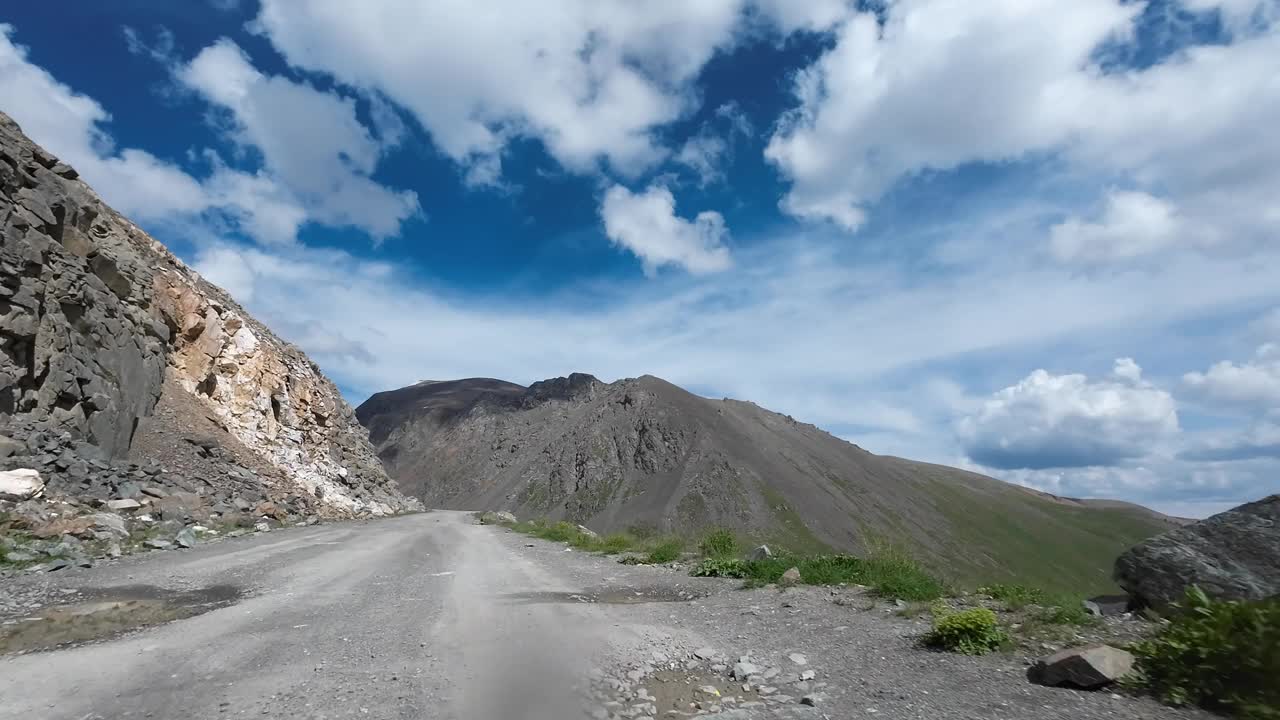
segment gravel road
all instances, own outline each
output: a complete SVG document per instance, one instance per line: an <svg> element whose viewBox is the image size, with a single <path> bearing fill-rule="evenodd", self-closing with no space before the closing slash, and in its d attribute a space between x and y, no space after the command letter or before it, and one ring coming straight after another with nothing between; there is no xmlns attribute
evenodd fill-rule
<svg viewBox="0 0 1280 720"><path fill-rule="evenodd" d="M474 523L466 513L434 512L389 519L285 530L173 552L153 553L98 567L8 579L0 589L0 617L7 629L31 627L44 601L72 606L57 617L81 622L75 608L111 608L121 614L167 602L200 614L109 638L53 650L18 652L0 657L0 719L295 717L299 718L436 718L482 720L664 717L718 710L724 718L1197 718L1209 716L1165 708L1142 698L1041 688L1024 680L1025 658L1006 655L970 658L926 652L914 646L925 622L897 617L854 589L739 590L734 582L691 578L676 569L629 566ZM748 692L728 674L744 657L762 676Z"/></svg>

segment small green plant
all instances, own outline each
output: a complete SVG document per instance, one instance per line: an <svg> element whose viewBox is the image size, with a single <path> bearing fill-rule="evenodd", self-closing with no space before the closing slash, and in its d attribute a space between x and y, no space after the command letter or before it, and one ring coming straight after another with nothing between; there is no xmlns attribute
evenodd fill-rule
<svg viewBox="0 0 1280 720"><path fill-rule="evenodd" d="M1176 705L1194 704L1252 720L1280 720L1280 598L1249 602L1214 602L1198 588L1192 587L1167 626L1153 638L1135 645L1133 651L1137 658L1136 671L1126 683L1148 688L1166 702Z"/></svg>
<svg viewBox="0 0 1280 720"><path fill-rule="evenodd" d="M1005 636L999 627L994 612L986 608L975 608L954 612L936 608L932 631L923 639L926 645L948 651L971 655L982 655L999 648L1005 641Z"/></svg>
<svg viewBox="0 0 1280 720"><path fill-rule="evenodd" d="M1098 619L1085 609L1082 598L1064 595L1052 597L1042 601L1044 608L1035 614L1036 619L1046 624L1080 626L1089 626L1099 623Z"/></svg>
<svg viewBox="0 0 1280 720"><path fill-rule="evenodd" d="M734 558L713 557L704 559L699 565L695 567L691 574L696 577L709 577L742 578L748 577L748 561Z"/></svg>
<svg viewBox="0 0 1280 720"><path fill-rule="evenodd" d="M1046 594L1038 588L1014 584L994 584L979 588L977 592L993 599L1004 603L1008 610L1018 610L1028 605L1037 604L1043 604Z"/></svg>
<svg viewBox="0 0 1280 720"><path fill-rule="evenodd" d="M648 560L650 564L658 564L671 562L678 559L683 551L684 543L681 538L671 537L663 540L654 545L649 551Z"/></svg>
<svg viewBox="0 0 1280 720"><path fill-rule="evenodd" d="M720 528L711 531L704 536L699 546L699 550L704 557L711 558L723 558L732 557L738 554L739 550L738 540L731 530Z"/></svg>

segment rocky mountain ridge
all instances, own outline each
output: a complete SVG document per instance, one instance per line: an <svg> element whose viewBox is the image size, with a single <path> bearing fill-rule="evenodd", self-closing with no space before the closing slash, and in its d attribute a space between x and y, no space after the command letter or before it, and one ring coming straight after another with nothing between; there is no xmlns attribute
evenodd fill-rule
<svg viewBox="0 0 1280 720"><path fill-rule="evenodd" d="M106 205L70 168L26 137L12 120L0 113L0 386L0 470L33 469L41 473L44 497L91 508L109 501L189 494L187 506L214 519L269 503L269 520L392 514L421 507L400 493L375 456L365 433L336 388L300 350L280 339L154 239ZM35 508L27 498L28 525L48 521L49 502Z"/></svg>
<svg viewBox="0 0 1280 720"><path fill-rule="evenodd" d="M578 374L524 386L493 379L426 382L372 396L356 410L389 471L405 489L434 507L510 511L521 517L568 519L602 533L639 527L649 531L697 533L702 527L719 526L802 550L832 548L861 552L885 543L905 548L943 569L969 577L1042 579L1045 584L1112 590L1109 567L1116 556L1135 542L1177 525L1175 520L1133 505L1058 498L957 469L874 454L810 425L743 401L706 399L652 376L603 383L590 375Z"/></svg>

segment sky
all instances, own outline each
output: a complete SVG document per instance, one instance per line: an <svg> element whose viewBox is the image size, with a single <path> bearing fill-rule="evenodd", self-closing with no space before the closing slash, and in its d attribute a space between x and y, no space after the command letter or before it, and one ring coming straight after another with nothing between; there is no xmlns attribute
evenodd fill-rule
<svg viewBox="0 0 1280 720"><path fill-rule="evenodd" d="M695 3L586 0L459 2L452 0L117 0L107 3L9 3L0 8L0 108L121 210L318 363L352 402L421 380L484 376L523 382L587 371L606 381L652 373L705 396L743 398L814 424L872 451L962 467L1063 496L1126 499L1181 516L1202 517L1280 489L1280 0L701 0Z"/></svg>

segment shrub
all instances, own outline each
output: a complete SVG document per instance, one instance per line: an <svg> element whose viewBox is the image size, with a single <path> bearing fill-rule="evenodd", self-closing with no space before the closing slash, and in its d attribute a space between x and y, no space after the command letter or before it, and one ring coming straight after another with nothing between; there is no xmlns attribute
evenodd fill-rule
<svg viewBox="0 0 1280 720"><path fill-rule="evenodd" d="M690 573L696 577L711 577L744 578L748 577L748 562L740 559L732 558L706 558Z"/></svg>
<svg viewBox="0 0 1280 720"><path fill-rule="evenodd" d="M708 558L722 558L735 556L739 550L738 541L734 534L728 529L721 528L710 531L702 540L699 547L701 554Z"/></svg>
<svg viewBox="0 0 1280 720"><path fill-rule="evenodd" d="M1005 603L1006 607L1011 610L1017 610L1032 604L1042 604L1046 598L1043 590L1022 585L1012 584L994 584L979 588L978 592L991 598Z"/></svg>
<svg viewBox="0 0 1280 720"><path fill-rule="evenodd" d="M671 562L678 559L683 551L684 543L680 538L667 538L654 545L650 550L648 557L649 564L657 564Z"/></svg>
<svg viewBox="0 0 1280 720"><path fill-rule="evenodd" d="M1135 645L1136 671L1128 682L1147 687L1165 701L1175 705L1194 704L1253 720L1275 720L1280 718L1280 598L1249 602L1213 602L1199 589L1193 587L1166 627L1153 638Z"/></svg>
<svg viewBox="0 0 1280 720"><path fill-rule="evenodd" d="M1005 641L1005 636L998 626L995 613L986 608L974 608L963 611L953 612L939 609L935 614L932 631L925 637L925 642L928 646L969 655L981 655L996 649Z"/></svg>

